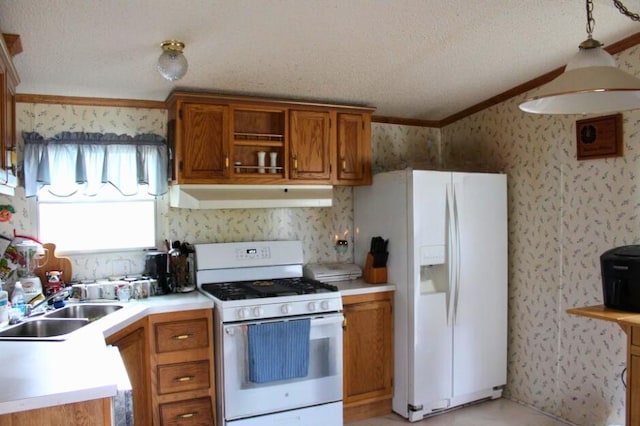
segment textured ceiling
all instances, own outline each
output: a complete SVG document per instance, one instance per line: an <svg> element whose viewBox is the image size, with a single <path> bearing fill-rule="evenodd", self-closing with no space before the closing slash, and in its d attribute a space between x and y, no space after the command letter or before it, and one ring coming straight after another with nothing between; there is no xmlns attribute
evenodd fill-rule
<svg viewBox="0 0 640 426"><path fill-rule="evenodd" d="M24 51L13 59L21 79L18 93L154 100L164 100L173 88L369 105L377 108L376 115L428 120L442 119L565 64L585 36L585 6L583 0L188 0L0 0L0 31L20 35ZM610 0L595 0L594 17L596 21L594 37L608 45L640 31L640 25L620 14ZM190 70L182 80L174 83L166 81L154 70L162 40L174 38L184 41ZM629 8L638 8L637 3L627 0Z"/></svg>

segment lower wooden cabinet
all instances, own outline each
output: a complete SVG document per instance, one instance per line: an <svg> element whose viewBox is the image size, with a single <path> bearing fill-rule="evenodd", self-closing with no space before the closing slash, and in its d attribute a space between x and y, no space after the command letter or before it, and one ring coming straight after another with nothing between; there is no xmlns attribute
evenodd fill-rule
<svg viewBox="0 0 640 426"><path fill-rule="evenodd" d="M149 315L149 336L151 389L151 401L154 425L207 426L215 425L214 403L215 399L214 382L212 309L205 309Z"/></svg>
<svg viewBox="0 0 640 426"><path fill-rule="evenodd" d="M152 425L158 426L175 425L186 426L215 425L212 309L202 309L151 315L129 326L108 338L107 343L118 347L128 373L133 388L134 410L134 424L143 426Z"/></svg>
<svg viewBox="0 0 640 426"><path fill-rule="evenodd" d="M629 426L640 426L640 326L636 327L630 327L630 331L628 335L629 341L628 351L627 374L627 402L626 406L627 414L627 420L626 424Z"/></svg>
<svg viewBox="0 0 640 426"><path fill-rule="evenodd" d="M193 399L186 401L182 401L178 402L161 404L159 408L160 414L160 421L162 425L169 426L209 426L215 424L211 399L207 397L205 398Z"/></svg>
<svg viewBox="0 0 640 426"><path fill-rule="evenodd" d="M621 326L627 335L627 375L626 398L626 417L625 426L640 426L640 314L627 312L608 308L603 305L591 306L567 309L568 313L585 317L614 322Z"/></svg>
<svg viewBox="0 0 640 426"><path fill-rule="evenodd" d="M391 405L393 394L393 322L392 318L393 292L380 292L343 297L343 308L345 319L343 343L343 370L344 380L343 389L344 423L386 414L392 412Z"/></svg>
<svg viewBox="0 0 640 426"><path fill-rule="evenodd" d="M118 347L132 386L133 394L134 416L134 425L151 425L151 407L149 365L148 334L147 329L147 319L145 318L130 325L116 333L110 336L106 340L107 344Z"/></svg>
<svg viewBox="0 0 640 426"><path fill-rule="evenodd" d="M33 425L44 426L75 425L112 426L111 398L104 398L81 402L61 405L13 413L4 415L0 415L0 426L29 426Z"/></svg>

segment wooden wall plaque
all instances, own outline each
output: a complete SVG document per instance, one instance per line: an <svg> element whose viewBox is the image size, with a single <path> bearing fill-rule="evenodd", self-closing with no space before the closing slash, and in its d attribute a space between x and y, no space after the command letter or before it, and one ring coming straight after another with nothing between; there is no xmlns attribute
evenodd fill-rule
<svg viewBox="0 0 640 426"><path fill-rule="evenodd" d="M576 121L577 160L582 160L623 156L622 113L612 115L592 118Z"/></svg>

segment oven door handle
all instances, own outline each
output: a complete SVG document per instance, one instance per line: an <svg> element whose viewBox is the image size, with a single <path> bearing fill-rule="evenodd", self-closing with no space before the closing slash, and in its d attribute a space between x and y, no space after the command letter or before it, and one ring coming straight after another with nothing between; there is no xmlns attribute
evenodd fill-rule
<svg viewBox="0 0 640 426"><path fill-rule="evenodd" d="M236 328L244 328L250 325L277 322L290 321L306 319L311 319L311 326L337 323L341 324L344 318L343 314L338 312L324 315L312 316L314 317L303 316L287 317L273 318L262 320L257 320L239 323L231 324L224 326L225 333L232 336Z"/></svg>
<svg viewBox="0 0 640 426"><path fill-rule="evenodd" d="M342 323L344 319L344 315L341 313L335 313L337 314L333 314L325 316L313 318L311 319L312 325L323 325L327 324L338 323L342 324Z"/></svg>

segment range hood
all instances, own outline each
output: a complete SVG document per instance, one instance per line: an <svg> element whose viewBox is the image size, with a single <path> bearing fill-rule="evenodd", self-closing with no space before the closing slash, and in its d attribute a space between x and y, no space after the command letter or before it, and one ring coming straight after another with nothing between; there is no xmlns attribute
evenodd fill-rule
<svg viewBox="0 0 640 426"><path fill-rule="evenodd" d="M179 208L200 209L278 208L291 207L331 207L333 199L333 187L329 185L249 185L227 184L213 185L191 184L184 184L170 186L170 206Z"/></svg>

